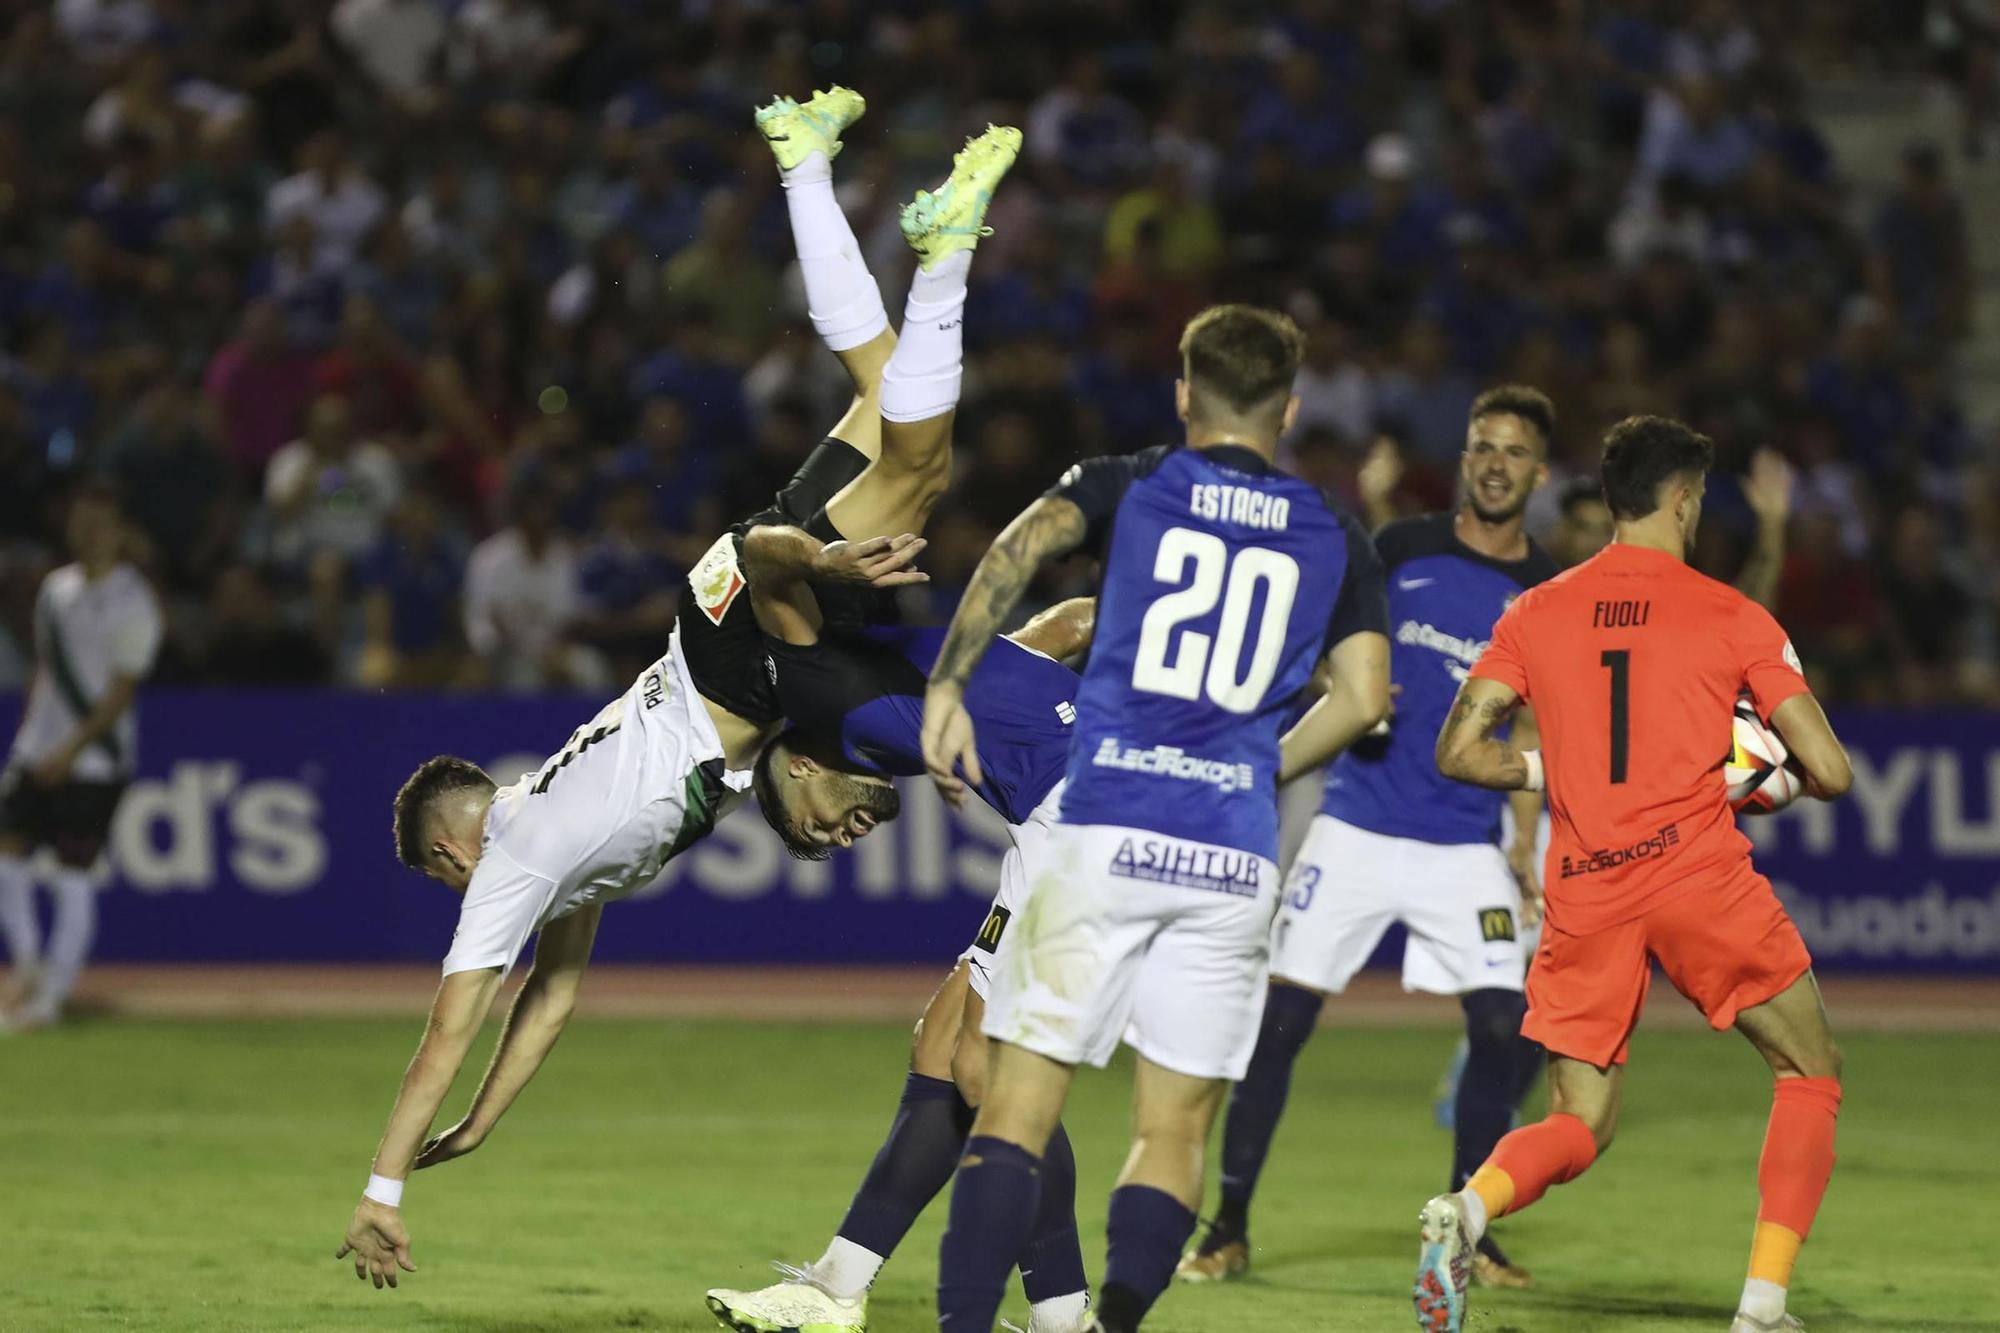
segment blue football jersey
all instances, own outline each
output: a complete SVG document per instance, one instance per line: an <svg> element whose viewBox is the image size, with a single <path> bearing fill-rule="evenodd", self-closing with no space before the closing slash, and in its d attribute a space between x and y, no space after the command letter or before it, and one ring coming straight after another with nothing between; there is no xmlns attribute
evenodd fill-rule
<svg viewBox="0 0 2000 1333"><path fill-rule="evenodd" d="M1090 525L1084 546L1102 554L1103 572L1093 648L1083 681L1061 817L1064 823L1126 827L1192 838L1276 860L1278 845L1276 790L1280 732L1291 704L1330 645L1358 630L1385 630L1380 569L1365 533L1309 484L1273 469L1251 450L1226 445L1208 449L1165 447L1079 464L1050 493L1078 504Z"/></svg>
<svg viewBox="0 0 2000 1333"><path fill-rule="evenodd" d="M1386 736L1366 738L1337 759L1329 771L1322 811L1342 821L1381 834L1443 844L1491 842L1497 840L1505 794L1443 778L1435 765L1435 743L1461 683L1488 641L1497 618L1520 592L1558 573L1554 560L1532 542L1526 558L1511 562L1492 559L1469 548L1456 538L1451 513L1391 522L1376 535L1375 544L1385 570L1392 637L1391 678L1401 689Z"/></svg>
<svg viewBox="0 0 2000 1333"><path fill-rule="evenodd" d="M943 642L944 630L895 627L859 637L829 637L809 648L766 641L778 699L790 721L832 744L856 767L883 775L912 776L925 772L921 748L923 705L928 673ZM1078 675L1058 661L1000 637L976 667L966 693L984 780L974 791L1011 823L1023 823L1063 777L1077 708Z"/></svg>

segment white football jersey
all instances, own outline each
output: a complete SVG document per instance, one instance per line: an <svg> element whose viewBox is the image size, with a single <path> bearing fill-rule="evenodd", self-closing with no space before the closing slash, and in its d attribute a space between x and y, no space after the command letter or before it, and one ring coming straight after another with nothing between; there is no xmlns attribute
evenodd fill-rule
<svg viewBox="0 0 2000 1333"><path fill-rule="evenodd" d="M158 603L145 579L130 564L119 564L96 582L88 579L80 562L52 570L39 589L33 616L37 671L9 762L18 765L33 764L63 744L119 674L142 678L150 672L162 640L163 624ZM70 773L77 781L118 781L131 776L137 745L136 709L128 709L105 737L80 753Z"/></svg>
<svg viewBox="0 0 2000 1333"><path fill-rule="evenodd" d="M729 798L749 787L750 771L724 771L721 739L689 677L677 630L664 657L641 673L630 689L572 734L567 744L535 770L496 792L485 822L481 855L463 900L457 928L443 968L445 974L491 967L509 969L533 932L585 905L623 898L654 881L672 855L707 832Z"/></svg>

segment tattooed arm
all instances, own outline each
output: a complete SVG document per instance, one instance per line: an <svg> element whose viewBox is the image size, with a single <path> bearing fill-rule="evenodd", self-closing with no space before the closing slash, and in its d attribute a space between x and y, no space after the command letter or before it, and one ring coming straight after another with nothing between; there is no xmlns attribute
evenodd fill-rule
<svg viewBox="0 0 2000 1333"><path fill-rule="evenodd" d="M1040 565L1047 559L1072 551L1083 541L1088 527L1083 511L1075 502L1055 495L1037 499L1002 532L981 562L953 618L931 674L921 739L927 769L943 795L955 804L965 799L967 779L975 785L984 779L977 760L973 727L963 705L963 690L973 670Z"/></svg>
<svg viewBox="0 0 2000 1333"><path fill-rule="evenodd" d="M1474 676L1464 683L1440 732L1434 757L1441 774L1462 782L1503 791L1521 790L1529 781L1529 767L1519 748L1509 741L1496 738L1494 733L1516 708L1521 700L1514 690L1494 680Z"/></svg>

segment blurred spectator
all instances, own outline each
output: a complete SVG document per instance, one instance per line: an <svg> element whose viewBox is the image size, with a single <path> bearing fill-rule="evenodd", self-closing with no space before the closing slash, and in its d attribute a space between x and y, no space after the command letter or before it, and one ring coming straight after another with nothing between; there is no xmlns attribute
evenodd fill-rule
<svg viewBox="0 0 2000 1333"><path fill-rule="evenodd" d="M1480 388L1476 379L1452 366L1447 332L1434 313L1427 311L1411 321L1401 339L1399 364L1379 378L1376 415L1380 421L1393 423L1403 436L1413 457L1434 471L1449 471L1465 445L1467 413Z"/></svg>
<svg viewBox="0 0 2000 1333"><path fill-rule="evenodd" d="M1896 513L1890 525L1888 560L1882 579L1882 590L1894 633L1894 647L1898 663L1898 703L1912 707L1938 706L1958 699L1960 663L1964 659L1971 601L1963 587L1944 569L1941 534L1937 517L1926 507L1912 504Z"/></svg>
<svg viewBox="0 0 2000 1333"><path fill-rule="evenodd" d="M689 417L680 402L670 396L655 396L642 407L637 437L625 445L610 461L608 473L613 485L640 485L648 490L652 499L653 517L677 563L692 568L723 524L723 512L716 500L711 456L690 439Z"/></svg>
<svg viewBox="0 0 2000 1333"><path fill-rule="evenodd" d="M427 0L337 0L331 11L330 26L362 71L383 91L407 105L415 105L428 93L437 75L447 31L438 7Z"/></svg>
<svg viewBox="0 0 2000 1333"><path fill-rule="evenodd" d="M579 606L578 559L570 539L556 528L557 505L545 491L523 488L517 495L512 523L474 547L467 564L464 593L465 638L487 684L511 692L531 691L582 682L576 651L564 640Z"/></svg>
<svg viewBox="0 0 2000 1333"><path fill-rule="evenodd" d="M1225 247L1219 217L1206 200L1196 195L1182 162L1164 157L1156 162L1150 182L1121 196L1113 205L1106 220L1104 254L1113 264L1129 261L1138 247L1141 229L1149 226L1156 231L1159 267L1166 273L1180 279L1200 281L1219 264Z"/></svg>
<svg viewBox="0 0 2000 1333"><path fill-rule="evenodd" d="M464 669L458 638L458 602L464 566L458 551L441 531L435 502L426 490L406 492L392 514L383 537L355 563L354 582L361 591L365 640L356 667L357 682L365 686L433 690L458 681Z"/></svg>
<svg viewBox="0 0 2000 1333"><path fill-rule="evenodd" d="M310 222L315 245L314 257L321 263L338 271L355 258L366 235L386 213L386 194L349 159L345 140L337 131L325 130L311 137L299 154L297 173L274 184L267 199L267 218L273 232L281 232L297 218Z"/></svg>
<svg viewBox="0 0 2000 1333"><path fill-rule="evenodd" d="M711 192L702 210L700 231L695 241L672 257L663 269L664 296L676 306L697 306L709 312L726 349L726 359L747 366L756 350L767 344L777 321L779 282L775 269L749 249L748 218L745 198L732 190Z"/></svg>
<svg viewBox="0 0 2000 1333"><path fill-rule="evenodd" d="M1940 155L1934 146L1919 144L1904 153L1900 188L1875 215L1869 239L1868 275L1871 292L1896 321L1900 331L1915 348L1932 349L1961 337L1969 326L1970 264L1963 208L1945 186Z"/></svg>
<svg viewBox="0 0 2000 1333"><path fill-rule="evenodd" d="M328 659L321 645L307 629L286 619L267 579L251 565L237 564L223 570L216 582L208 610L207 632L190 670L206 681L234 686L297 687L325 683L328 672Z"/></svg>
<svg viewBox="0 0 2000 1333"><path fill-rule="evenodd" d="M234 468L201 424L194 395L179 382L167 378L151 388L106 443L104 464L118 482L125 516L142 531L152 547L147 565L177 591L205 591L228 554L236 494Z"/></svg>
<svg viewBox="0 0 2000 1333"><path fill-rule="evenodd" d="M297 434L312 392L312 357L290 343L276 302L266 299L252 301L245 309L240 335L217 350L204 375L203 390L209 408L215 415L225 451L238 467L253 477L261 474L269 458Z"/></svg>
<svg viewBox="0 0 2000 1333"><path fill-rule="evenodd" d="M316 397L307 414L304 436L281 447L272 457L265 478L265 497L271 513L270 552L282 565L298 570L321 557L332 556L343 562L360 557L375 546L403 488L395 458L382 445L356 437L348 403L336 394Z"/></svg>
<svg viewBox="0 0 2000 1333"><path fill-rule="evenodd" d="M1865 472L1879 476L1909 420L1909 405L1902 381L1891 360L1890 327L1885 311L1870 297L1851 296L1841 316L1837 338L1832 350L1809 367L1806 382L1806 399L1837 426L1849 451Z"/></svg>
<svg viewBox="0 0 2000 1333"><path fill-rule="evenodd" d="M1568 484L1561 493L1559 521L1544 539L1544 545L1561 566L1567 568L1582 563L1609 544L1614 534L1614 522L1597 477L1582 477Z"/></svg>
<svg viewBox="0 0 2000 1333"><path fill-rule="evenodd" d="M629 679L664 650L677 608L679 582L685 570L668 553L666 535L659 531L651 516L652 495L644 484L627 482L615 486L604 502L602 513L603 534L583 558L579 573L581 604L572 629L576 640L603 653L613 679Z"/></svg>
<svg viewBox="0 0 2000 1333"><path fill-rule="evenodd" d="M1778 603L1786 630L1797 647L1817 690L1824 680L1826 690L1835 697L1852 697L1864 691L1867 680L1883 662L1876 636L1878 602L1876 581L1867 563L1843 550L1840 525L1832 512L1810 510L1801 515L1780 581Z"/></svg>
<svg viewBox="0 0 2000 1333"><path fill-rule="evenodd" d="M356 295L346 301L338 343L312 366L312 389L315 396L336 395L347 402L354 431L374 439L410 432L418 425L420 391L416 365L384 323L373 299Z"/></svg>
<svg viewBox="0 0 2000 1333"><path fill-rule="evenodd" d="M1349 328L1334 318L1321 318L1304 323L1307 336L1305 356L1294 389L1300 405L1288 442L1295 442L1314 430L1329 430L1340 440L1356 446L1366 438L1376 415L1374 378L1355 356L1355 345Z"/></svg>

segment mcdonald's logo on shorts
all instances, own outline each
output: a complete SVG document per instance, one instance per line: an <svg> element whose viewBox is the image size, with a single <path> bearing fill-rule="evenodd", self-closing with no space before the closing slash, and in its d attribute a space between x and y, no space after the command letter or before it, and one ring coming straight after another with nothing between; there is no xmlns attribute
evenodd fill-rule
<svg viewBox="0 0 2000 1333"><path fill-rule="evenodd" d="M996 904L975 939L975 947L985 952L995 954L1011 916L1009 909Z"/></svg>
<svg viewBox="0 0 2000 1333"><path fill-rule="evenodd" d="M1483 942L1488 943L1517 940L1513 912L1507 907L1481 909L1479 913L1480 930Z"/></svg>

